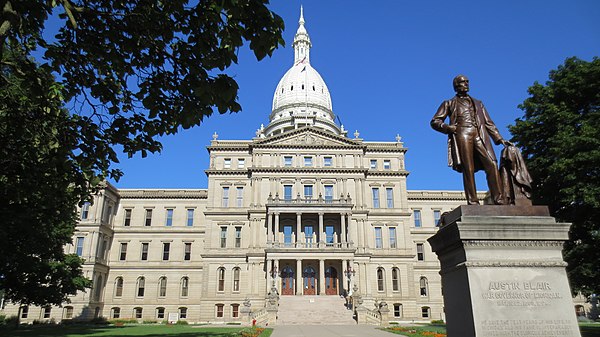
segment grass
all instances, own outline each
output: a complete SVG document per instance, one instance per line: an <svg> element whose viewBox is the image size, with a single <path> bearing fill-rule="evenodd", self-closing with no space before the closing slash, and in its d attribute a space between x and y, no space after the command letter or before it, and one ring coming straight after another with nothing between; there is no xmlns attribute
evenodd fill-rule
<svg viewBox="0 0 600 337"><path fill-rule="evenodd" d="M596 323L581 323L579 324L582 337L600 337L600 324Z"/></svg>
<svg viewBox="0 0 600 337"><path fill-rule="evenodd" d="M182 325L129 325L117 327L109 325L103 326L89 326L83 325L61 326L43 326L23 326L18 329L4 327L0 327L0 336L21 337L70 337L101 336L105 337L112 336L132 336L155 337L165 336L180 337L236 337L241 336L241 332L250 330L250 328L216 327L198 327ZM259 337L266 337L270 336L272 329L266 329Z"/></svg>

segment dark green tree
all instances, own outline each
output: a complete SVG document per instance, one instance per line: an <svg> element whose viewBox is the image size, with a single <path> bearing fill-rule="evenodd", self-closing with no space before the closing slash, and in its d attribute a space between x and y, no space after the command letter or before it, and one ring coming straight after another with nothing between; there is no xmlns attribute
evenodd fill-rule
<svg viewBox="0 0 600 337"><path fill-rule="evenodd" d="M75 207L87 199L106 177L117 179L123 174L110 166L118 160L113 146L120 145L128 155L160 151L161 145L157 137L198 125L215 111L222 113L241 111L237 98L238 84L224 70L237 61L238 49L246 43L259 60L272 53L282 43L283 20L267 8L268 0L0 0L0 120L0 286L9 301L27 304L56 304L89 284L81 275L81 259L61 253L64 244L69 243L76 224ZM58 28L56 35L46 32L46 27Z"/></svg>
<svg viewBox="0 0 600 337"><path fill-rule="evenodd" d="M548 205L552 214L560 221L572 222L569 241L564 245L564 256L568 264L567 269L573 291L587 295L600 292L600 219L600 59L596 58L589 62L573 57L566 60L564 64L551 71L545 85L536 82L527 90L531 96L519 106L525 113L510 128L514 141L521 147L530 172L534 180L533 199L536 204Z"/></svg>

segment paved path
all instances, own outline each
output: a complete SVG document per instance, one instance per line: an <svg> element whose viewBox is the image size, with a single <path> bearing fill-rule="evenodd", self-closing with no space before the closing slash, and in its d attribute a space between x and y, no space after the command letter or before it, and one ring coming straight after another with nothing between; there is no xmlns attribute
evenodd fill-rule
<svg viewBox="0 0 600 337"><path fill-rule="evenodd" d="M361 325L283 325L281 326L273 326L274 330L271 337L354 337L385 337L400 336L379 330L377 330L375 326Z"/></svg>

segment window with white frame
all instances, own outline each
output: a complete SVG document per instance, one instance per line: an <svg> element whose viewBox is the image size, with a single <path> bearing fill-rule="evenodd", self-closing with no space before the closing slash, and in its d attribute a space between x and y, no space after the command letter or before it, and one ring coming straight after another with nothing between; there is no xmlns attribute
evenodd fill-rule
<svg viewBox="0 0 600 337"><path fill-rule="evenodd" d="M393 267L395 268L392 268L392 290L395 291L399 291L400 287L400 272L398 268L397 267Z"/></svg>
<svg viewBox="0 0 600 337"><path fill-rule="evenodd" d="M329 167L333 166L333 158L330 156L325 156L324 159L323 166L325 167Z"/></svg>
<svg viewBox="0 0 600 337"><path fill-rule="evenodd" d="M117 319L120 318L120 313L121 311L120 307L115 307L111 308L111 310L112 313L111 316L113 319Z"/></svg>
<svg viewBox="0 0 600 337"><path fill-rule="evenodd" d="M83 206L82 204L81 215L81 220L87 220L89 217L89 211L91 203L89 202L84 202Z"/></svg>
<svg viewBox="0 0 600 337"><path fill-rule="evenodd" d="M384 160L383 163L383 169L386 170L390 170L391 168L391 161L389 160Z"/></svg>
<svg viewBox="0 0 600 337"><path fill-rule="evenodd" d="M217 291L221 292L224 291L225 277L225 270L223 267L219 267L217 271L218 285Z"/></svg>
<svg viewBox="0 0 600 337"><path fill-rule="evenodd" d="M146 209L145 212L145 226L151 226L152 220L152 216L153 210L151 209Z"/></svg>
<svg viewBox="0 0 600 337"><path fill-rule="evenodd" d="M380 227L374 227L375 233L375 248L383 248L382 241L382 228Z"/></svg>
<svg viewBox="0 0 600 337"><path fill-rule="evenodd" d="M325 201L326 203L330 203L333 202L333 185L325 185L324 188L324 192Z"/></svg>
<svg viewBox="0 0 600 337"><path fill-rule="evenodd" d="M194 209L190 209L192 208L188 209L187 210L187 219L186 224L188 227L192 227L194 223Z"/></svg>
<svg viewBox="0 0 600 337"><path fill-rule="evenodd" d="M292 185L284 185L284 200L288 200L288 201L292 199Z"/></svg>
<svg viewBox="0 0 600 337"><path fill-rule="evenodd" d="M431 316L430 311L430 307L423 307L421 308L422 314L422 318L430 318Z"/></svg>
<svg viewBox="0 0 600 337"><path fill-rule="evenodd" d="M429 296L428 295L428 281L426 277L421 277L419 282L420 292L420 296L425 297Z"/></svg>
<svg viewBox="0 0 600 337"><path fill-rule="evenodd" d="M139 277L137 280L137 297L144 297L145 291L145 278L143 277Z"/></svg>
<svg viewBox="0 0 600 337"><path fill-rule="evenodd" d="M421 211L419 210L413 210L413 215L414 223L415 227L422 227L421 215Z"/></svg>
<svg viewBox="0 0 600 337"><path fill-rule="evenodd" d="M131 225L132 209L125 209L124 212L124 226L129 226Z"/></svg>
<svg viewBox="0 0 600 337"><path fill-rule="evenodd" d="M292 165L292 156L285 156L283 157L284 161L284 166L287 167L291 167Z"/></svg>
<svg viewBox="0 0 600 337"><path fill-rule="evenodd" d="M422 243L418 243L416 244L417 252L417 260L420 261L424 261L424 244Z"/></svg>
<svg viewBox="0 0 600 337"><path fill-rule="evenodd" d="M161 297L166 297L167 287L167 278L163 276L159 280L159 291L158 296Z"/></svg>
<svg viewBox="0 0 600 337"><path fill-rule="evenodd" d="M222 248L226 248L227 231L227 227L221 227L220 238L220 247Z"/></svg>
<svg viewBox="0 0 600 337"><path fill-rule="evenodd" d="M312 167L313 165L313 158L310 156L305 156L304 159L304 166L307 167Z"/></svg>
<svg viewBox="0 0 600 337"><path fill-rule="evenodd" d="M174 209L166 209L166 215L165 222L165 226L172 226L173 224L173 217Z"/></svg>
<svg viewBox="0 0 600 337"><path fill-rule="evenodd" d="M163 242L163 253L162 260L164 261L168 261L170 256L170 243L168 242Z"/></svg>
<svg viewBox="0 0 600 337"><path fill-rule="evenodd" d="M243 187L236 187L236 207L240 208L243 207Z"/></svg>
<svg viewBox="0 0 600 337"><path fill-rule="evenodd" d="M390 248L397 248L397 246L396 227L389 227L389 236Z"/></svg>
<svg viewBox="0 0 600 337"><path fill-rule="evenodd" d="M143 309L141 307L138 307L134 308L134 317L137 319L141 319L143 316Z"/></svg>
<svg viewBox="0 0 600 337"><path fill-rule="evenodd" d="M191 256L192 244L191 242L185 242L184 245L184 260L187 261L191 260Z"/></svg>
<svg viewBox="0 0 600 337"><path fill-rule="evenodd" d="M238 169L242 169L245 168L245 159L243 158L239 158L238 161Z"/></svg>
<svg viewBox="0 0 600 337"><path fill-rule="evenodd" d="M180 290L181 297L187 297L189 292L189 278L187 277L183 277L181 280L181 292Z"/></svg>
<svg viewBox="0 0 600 337"><path fill-rule="evenodd" d="M129 244L121 242L123 243L120 243L119 260L121 261L125 261L126 259L127 249L127 245Z"/></svg>
<svg viewBox="0 0 600 337"><path fill-rule="evenodd" d="M224 161L224 168L227 169L231 168L231 158L225 158Z"/></svg>
<svg viewBox="0 0 600 337"><path fill-rule="evenodd" d="M439 210L433 210L434 224L435 227L438 227L440 224L441 215L441 211Z"/></svg>
<svg viewBox="0 0 600 337"><path fill-rule="evenodd" d="M141 260L143 261L147 261L148 259L149 244L148 242L145 242L141 243Z"/></svg>
<svg viewBox="0 0 600 337"><path fill-rule="evenodd" d="M177 310L179 310L179 318L182 319L187 319L187 308L185 307L181 307Z"/></svg>
<svg viewBox="0 0 600 337"><path fill-rule="evenodd" d="M159 319L164 319L165 317L165 308L163 307L160 307L156 308L156 318Z"/></svg>
<svg viewBox="0 0 600 337"><path fill-rule="evenodd" d="M375 159L371 159L370 162L370 169L377 169L377 160Z"/></svg>
<svg viewBox="0 0 600 337"><path fill-rule="evenodd" d="M313 185L304 185L304 197L307 199L312 199L313 197Z"/></svg>
<svg viewBox="0 0 600 337"><path fill-rule="evenodd" d="M373 204L373 208L380 208L379 190L379 188L372 188L372 194Z"/></svg>
<svg viewBox="0 0 600 337"><path fill-rule="evenodd" d="M235 227L235 248L240 248L241 246L241 233L242 227Z"/></svg>
<svg viewBox="0 0 600 337"><path fill-rule="evenodd" d="M222 207L229 207L229 187L223 187L222 190Z"/></svg>
<svg viewBox="0 0 600 337"><path fill-rule="evenodd" d="M387 208L394 208L394 207L393 188L386 188L386 200Z"/></svg>
<svg viewBox="0 0 600 337"><path fill-rule="evenodd" d="M115 297L122 297L123 292L123 288L124 282L122 277L117 277L115 281Z"/></svg>
<svg viewBox="0 0 600 337"><path fill-rule="evenodd" d="M382 267L378 267L377 270L376 274L377 276L377 290L381 292L385 291L384 290L385 277L384 273L384 269Z"/></svg>
<svg viewBox="0 0 600 337"><path fill-rule="evenodd" d="M77 237L76 240L76 253L79 257L83 256L83 250L85 237Z"/></svg>
<svg viewBox="0 0 600 337"><path fill-rule="evenodd" d="M241 268L237 267L233 269L233 285L232 290L235 292L239 292L240 290L240 269Z"/></svg>
<svg viewBox="0 0 600 337"><path fill-rule="evenodd" d="M396 304L393 304L394 316L396 318L401 318L403 315L403 308L402 304L398 303L394 303Z"/></svg>

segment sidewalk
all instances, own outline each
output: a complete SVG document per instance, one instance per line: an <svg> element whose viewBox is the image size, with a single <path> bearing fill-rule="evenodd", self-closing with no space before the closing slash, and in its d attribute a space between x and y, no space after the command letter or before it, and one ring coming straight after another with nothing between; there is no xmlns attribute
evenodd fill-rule
<svg viewBox="0 0 600 337"><path fill-rule="evenodd" d="M376 326L360 325L285 325L281 326L271 326L274 330L271 337L386 337L399 336L379 330L378 331Z"/></svg>

